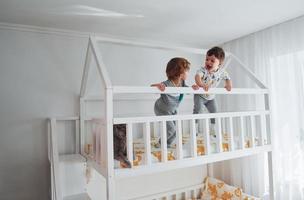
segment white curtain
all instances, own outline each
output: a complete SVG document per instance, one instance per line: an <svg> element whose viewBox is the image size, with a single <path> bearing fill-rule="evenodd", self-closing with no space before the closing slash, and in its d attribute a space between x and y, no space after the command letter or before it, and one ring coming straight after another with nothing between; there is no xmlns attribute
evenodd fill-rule
<svg viewBox="0 0 304 200"><path fill-rule="evenodd" d="M275 200L299 200L304 199L304 80L304 17L300 17L239 39L229 42L223 45L225 50L233 53L237 56L270 88L273 129L273 144L274 148L273 155L273 167L275 194ZM259 155L242 159L220 163L215 166L215 171L219 177L232 184L237 185L243 188L245 192L258 196L267 198L268 179L267 164L267 157L263 155ZM232 66L233 82L239 84L246 81L241 71ZM259 106L259 101L254 99L247 98L245 103L247 103L248 107ZM223 101L218 103L224 105L229 105L229 102Z"/></svg>

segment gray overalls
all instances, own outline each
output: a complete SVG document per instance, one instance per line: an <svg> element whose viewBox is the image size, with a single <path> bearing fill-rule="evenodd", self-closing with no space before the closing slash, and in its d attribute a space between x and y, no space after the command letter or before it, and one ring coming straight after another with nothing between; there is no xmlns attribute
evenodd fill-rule
<svg viewBox="0 0 304 200"><path fill-rule="evenodd" d="M160 98L156 100L154 107L154 111L157 116L168 115L176 115L177 113L177 109L179 105L183 98L183 94L161 94ZM176 136L176 126L175 121L168 121L166 122L167 130L167 146L171 145L174 140ZM169 80L165 80L167 81L161 82L167 87L175 87L175 85ZM187 87L184 82L183 80L181 88L182 87Z"/></svg>

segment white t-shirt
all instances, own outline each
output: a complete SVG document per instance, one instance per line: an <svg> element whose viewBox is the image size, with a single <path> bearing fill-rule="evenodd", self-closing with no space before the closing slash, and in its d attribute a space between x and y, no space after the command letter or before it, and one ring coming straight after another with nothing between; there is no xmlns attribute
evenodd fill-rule
<svg viewBox="0 0 304 200"><path fill-rule="evenodd" d="M228 75L227 71L220 68L217 71L213 72L210 73L205 67L200 67L199 71L198 69L196 73L196 74L200 76L203 83L209 85L209 88L216 87L221 80L230 80L229 73ZM215 95L213 94L200 94L202 95L199 95L208 100L210 100L214 99Z"/></svg>

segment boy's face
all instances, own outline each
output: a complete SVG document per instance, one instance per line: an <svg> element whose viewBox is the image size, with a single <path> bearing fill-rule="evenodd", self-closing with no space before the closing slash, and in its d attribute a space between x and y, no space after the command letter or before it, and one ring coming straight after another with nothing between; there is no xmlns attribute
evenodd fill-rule
<svg viewBox="0 0 304 200"><path fill-rule="evenodd" d="M185 72L180 75L181 80L186 80L188 76L189 71L187 69Z"/></svg>
<svg viewBox="0 0 304 200"><path fill-rule="evenodd" d="M205 68L209 71L215 71L219 68L220 62L220 60L213 55L210 56L206 55L205 64Z"/></svg>

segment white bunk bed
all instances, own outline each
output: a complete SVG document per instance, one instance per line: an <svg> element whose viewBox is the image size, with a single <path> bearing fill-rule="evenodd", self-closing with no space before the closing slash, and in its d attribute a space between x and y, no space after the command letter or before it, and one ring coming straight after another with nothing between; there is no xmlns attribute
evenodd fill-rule
<svg viewBox="0 0 304 200"><path fill-rule="evenodd" d="M189 88L167 88L162 92L155 88L149 87L117 86L112 85L111 81L101 55L101 51L98 44L99 41L159 49L168 49L202 55L206 52L196 49L173 47L175 48L106 38L90 37L87 52L80 95L80 116L52 118L49 121L49 156L51 171L52 200L73 199L103 199L102 197L96 198L90 197L85 189L86 188L88 168L92 168L104 177L106 186L106 200L116 200L117 191L115 185L115 181L132 177L201 165L268 152L268 166L270 193L270 199L273 199L272 155L269 101L269 92L265 85L251 72L244 65L238 58L229 53L225 67L227 67L232 59L239 63L246 74L257 84L260 88L234 88L229 92L222 88L211 88L208 93L227 95L260 95L264 97L263 109L248 111L210 113L206 114L165 116L156 116L114 117L114 95L128 94L130 95L172 93L200 94L207 93L203 90L193 90ZM134 144L136 141L133 136L135 127L142 126L143 132L141 141L143 161L138 167L132 162L133 168L114 168L113 137L113 128L114 124L126 124L127 130L127 157L131 162L137 157ZM154 156L150 153L156 150L150 144L158 131L162 141L166 141L166 121L177 121L176 145L174 149L167 149L166 142L162 142L161 148L157 150L160 158L157 162L153 162ZM182 194L181 199L194 199L202 188L202 184L184 188L178 188L172 191L162 191L156 194L135 197L132 199L170 199ZM59 132L65 132L66 128L58 130L59 123L70 123L70 130L75 133L74 139L75 146L69 155L60 155L59 150L58 138ZM209 133L209 118L215 118L217 122L216 141L212 142ZM197 135L198 130L194 124L197 119L202 120L203 128L202 135ZM234 124L236 120L240 125L238 138L234 138ZM98 93L92 95L89 91L92 83L100 85L95 89ZM222 134L222 122L226 124L228 131L226 135ZM68 189L63 186L68 178L73 180ZM169 151L174 151L174 159L169 161L168 156ZM185 140L189 146L188 150L183 149ZM198 144L204 147L203 153L199 151ZM187 135L183 132L185 125L189 131ZM249 127L244 128L245 120L249 123ZM77 170L82 171L80 175L75 174ZM201 144L197 143L201 136ZM96 108L101 110L96 114ZM99 80L93 80L97 76Z"/></svg>

